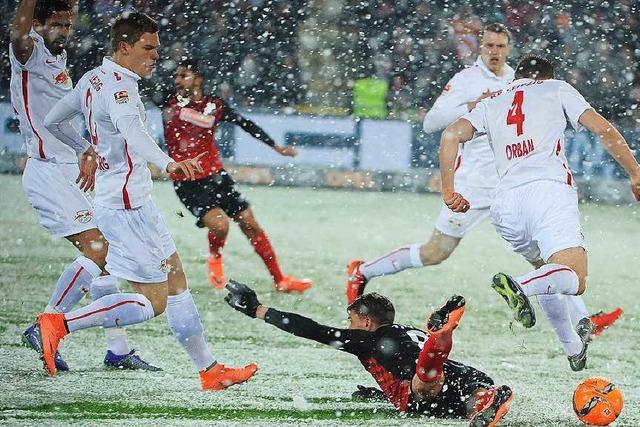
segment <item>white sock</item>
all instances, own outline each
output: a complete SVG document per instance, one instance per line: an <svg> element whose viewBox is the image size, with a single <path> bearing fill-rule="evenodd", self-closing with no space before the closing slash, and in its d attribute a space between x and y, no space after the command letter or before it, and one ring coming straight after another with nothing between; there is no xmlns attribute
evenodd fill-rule
<svg viewBox="0 0 640 427"><path fill-rule="evenodd" d="M79 256L68 266L64 270L57 281L55 289L44 312L55 312L62 313L67 312L89 292L91 281L100 275L101 271L100 267L87 257L83 256Z"/></svg>
<svg viewBox="0 0 640 427"><path fill-rule="evenodd" d="M583 345L581 340L574 328L570 318L567 302L567 295L538 295L537 297L539 304L553 328L563 347L565 353L569 356L580 353Z"/></svg>
<svg viewBox="0 0 640 427"><path fill-rule="evenodd" d="M567 295L567 303L570 316L572 324L576 326L580 320L586 317L590 317L588 310L584 302L583 298L579 295Z"/></svg>
<svg viewBox="0 0 640 427"><path fill-rule="evenodd" d="M546 264L539 268L515 279L521 286L526 296L550 294L559 294L576 295L579 287L579 280L577 274L570 268L566 266L558 264Z"/></svg>
<svg viewBox="0 0 640 427"><path fill-rule="evenodd" d="M128 344L125 328L115 327L104 329L106 341L106 346L108 350L117 355L124 355L130 353L130 348ZM91 297L94 301L104 296L114 294L120 293L116 277L111 275L96 277L91 284Z"/></svg>
<svg viewBox="0 0 640 427"><path fill-rule="evenodd" d="M165 311L169 326L178 342L183 346L198 371L202 371L211 366L214 362L212 355L206 344L203 329L197 309L195 305L190 291L187 290L177 295L172 295L168 297L167 307Z"/></svg>
<svg viewBox="0 0 640 427"><path fill-rule="evenodd" d="M414 244L412 245L399 248L371 262L365 263L360 266L360 272L368 279L384 275L395 274L409 268L418 268L423 266L420 256L420 248L421 244Z"/></svg>
<svg viewBox="0 0 640 427"><path fill-rule="evenodd" d="M80 309L65 314L65 318L69 332L92 327L99 327L110 328L129 325L143 322L154 317L154 311L150 301L144 295L135 293L119 293L104 296L94 301L90 304Z"/></svg>

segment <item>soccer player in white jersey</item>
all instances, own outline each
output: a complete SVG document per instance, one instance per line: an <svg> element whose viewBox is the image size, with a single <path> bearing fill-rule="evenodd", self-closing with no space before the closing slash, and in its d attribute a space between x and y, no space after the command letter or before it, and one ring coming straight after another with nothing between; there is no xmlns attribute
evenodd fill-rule
<svg viewBox="0 0 640 427"><path fill-rule="evenodd" d="M23 176L23 186L29 202L37 212L41 224L55 237L63 237L75 245L82 254L61 273L45 311L67 312L90 291L92 299L104 295L119 292L115 276L102 275L108 246L94 221L92 204L83 191L92 190L95 167L95 157L92 147L78 135L76 150L61 142L45 128L43 121L46 114L60 98L72 90L72 82L66 67L67 54L64 48L69 36L75 3L61 0L42 1L22 0L11 26L9 54L11 65L11 101L20 121L20 131L25 139L28 158ZM106 330L107 352L104 361L106 366L117 368L160 370L143 360L129 348L124 330L119 328ZM34 323L23 334L22 340L35 350L40 351L39 328ZM69 370L68 366L58 353L54 359L59 370Z"/></svg>
<svg viewBox="0 0 640 427"><path fill-rule="evenodd" d="M457 156L455 179L457 184L464 188L473 202L473 209L465 214L455 213L443 206L428 243L404 246L371 261L355 260L350 262L347 273L349 277L346 287L347 300L350 303L363 293L367 282L376 277L394 274L409 268L417 268L440 264L452 254L465 234L481 221L489 216L489 209L498 180L491 151L485 136L478 136L472 144L461 145ZM472 110L479 101L505 87L513 80L514 71L506 62L511 49L511 34L504 24L495 23L484 27L479 55L474 65L455 74L446 85L442 93L424 118L423 126L425 131L431 133L443 129L464 114Z"/></svg>
<svg viewBox="0 0 640 427"><path fill-rule="evenodd" d="M144 127L145 111L138 92L138 79L151 75L158 60L159 35L157 23L145 14L130 12L118 17L111 28L111 45L114 57L105 57L102 65L86 73L71 92L61 100L45 118L46 127L65 143L75 147L77 140L68 124L76 115L83 114L98 157L98 170L96 178L95 215L98 225L109 242L106 269L112 274L129 281L136 293L123 293L105 296L83 308L65 314L43 313L37 319L41 332L44 362L51 375L56 374L51 356L67 333L92 327L110 328L143 322L166 312L170 329L188 354L199 373L203 389L220 390L250 378L258 368L255 363L242 368L229 368L215 361L206 343L200 318L189 289L180 259L164 221L151 198L152 180L146 162L151 162L166 172L181 174L191 179L202 170L198 162L202 155L176 163L161 150Z"/></svg>
<svg viewBox="0 0 640 427"><path fill-rule="evenodd" d="M588 318L581 320L577 331L573 328L567 305L569 297L583 293L586 287L587 259L575 184L565 156L564 133L568 121L576 131L583 127L598 135L601 142L630 176L633 195L640 201L640 168L623 137L615 127L594 110L571 84L553 78L553 65L542 57L528 55L521 60L516 70L515 79L506 89L477 105L475 109L456 121L444 131L441 139L440 160L444 202L453 212L467 212L473 204L455 184L454 173L458 145L472 139L475 133L487 134L495 156L495 163L500 179L490 213L492 221L500 235L511 244L513 250L539 268L514 279L501 272L494 276L492 287L507 301L516 319L526 327L535 325L535 314L528 298L535 295L562 344L572 370L582 370L586 365L586 351L592 325Z"/></svg>
<svg viewBox="0 0 640 427"><path fill-rule="evenodd" d="M459 147L455 163L455 182L471 203L471 209L465 213L454 212L443 205L428 243L403 246L370 261L356 260L350 262L347 269L348 280L346 286L347 299L350 303L363 293L367 283L375 277L395 274L409 268L420 268L439 264L447 259L454 252L463 236L488 217L498 180L493 153L485 135L476 135L472 141ZM464 69L453 76L423 120L424 131L431 133L441 130L474 108L478 102L504 88L513 80L514 71L506 62L511 49L511 34L507 27L499 23L491 23L484 28L480 48L480 55L473 66ZM590 316L596 327L593 333L598 334L616 320L623 310L617 308L614 312L600 313ZM589 314L581 297L576 297L569 303L574 325Z"/></svg>

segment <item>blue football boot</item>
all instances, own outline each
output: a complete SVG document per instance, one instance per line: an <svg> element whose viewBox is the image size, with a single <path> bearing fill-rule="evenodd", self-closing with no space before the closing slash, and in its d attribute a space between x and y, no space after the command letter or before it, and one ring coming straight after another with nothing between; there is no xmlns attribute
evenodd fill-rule
<svg viewBox="0 0 640 427"><path fill-rule="evenodd" d="M124 355L117 355L108 349L104 361L104 365L109 368L115 369L144 370L153 372L162 371L160 367L151 364L145 361L132 350L128 353Z"/></svg>

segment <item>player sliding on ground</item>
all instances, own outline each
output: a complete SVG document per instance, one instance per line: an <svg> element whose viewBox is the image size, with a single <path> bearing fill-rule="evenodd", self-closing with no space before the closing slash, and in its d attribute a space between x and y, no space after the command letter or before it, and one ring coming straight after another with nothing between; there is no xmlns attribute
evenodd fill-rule
<svg viewBox="0 0 640 427"><path fill-rule="evenodd" d="M475 133L486 133L492 146L500 180L491 212L492 221L500 235L511 244L513 250L538 267L535 271L513 278L503 273L495 275L492 286L507 302L516 320L530 329L537 319L528 297L537 296L541 307L552 325L568 357L571 369L578 371L586 368L586 353L593 326L586 316L574 330L568 310L568 298L586 291L587 259L575 184L565 156L564 135L568 120L574 129L586 128L599 136L601 142L630 176L632 192L636 200L640 200L640 168L623 137L613 125L596 112L574 88L566 82L554 79L553 65L545 58L530 55L524 57L517 66L514 81L505 90L479 103L476 108L448 127L441 137L440 158L443 200L453 212L467 212L471 205L454 183L455 160L459 144L471 140Z"/></svg>
<svg viewBox="0 0 640 427"><path fill-rule="evenodd" d="M92 201L83 193L94 189L95 151L86 140L76 133L74 148L64 144L44 127L44 117L61 98L72 90L73 85L67 69L67 55L65 49L71 29L76 1L54 0L22 0L15 17L11 24L9 55L11 66L11 102L20 122L20 131L25 141L28 156L22 180L27 199L38 215L40 224L55 238L63 237L74 245L81 253L60 275L45 311L62 313L70 311L88 292L93 300L102 296L119 292L116 276L108 275L104 270L108 246L94 219ZM138 369L157 371L161 369L146 362L129 348L124 328L105 329L107 348L104 363L107 367L122 369ZM41 353L39 327L34 323L23 332L22 340L33 349ZM69 366L57 352L54 360L58 370L69 371Z"/></svg>
<svg viewBox="0 0 640 427"><path fill-rule="evenodd" d="M454 296L428 318L425 330L394 324L395 310L389 299L376 293L371 293L360 296L348 306L347 311L350 324L348 329L335 328L319 324L311 319L297 314L280 311L260 304L255 292L246 285L231 280L227 286L229 294L224 298L230 306L248 316L260 319L288 333L334 347L339 350L355 355L380 386L387 399L401 412L421 414L438 417L470 418L472 427L493 426L506 414L513 395L511 389L505 385L495 387L492 379L481 371L448 359L453 343L453 333L465 311L465 299L460 296Z"/></svg>
<svg viewBox="0 0 640 427"><path fill-rule="evenodd" d="M78 142L69 131L69 120L82 113L99 159L96 187L95 215L99 226L109 243L106 268L110 273L129 281L136 293L124 293L105 296L83 308L64 314L45 313L38 316L45 365L52 376L56 373L53 357L62 339L69 333L92 327L110 328L143 322L165 312L171 331L188 354L200 375L202 389L218 390L245 381L255 373L258 365L252 364L240 369L228 368L215 360L206 343L199 315L189 290L179 255L163 219L151 198L152 183L147 161L170 173L178 173L192 179L202 170L196 158L175 162L164 153L146 131L143 122L145 111L138 92L138 79L151 75L158 60L159 35L157 23L145 14L130 12L116 19L111 29L112 57L105 57L102 65L86 73L71 92L57 103L45 119L45 126L62 141L72 146Z"/></svg>
<svg viewBox="0 0 640 427"><path fill-rule="evenodd" d="M165 128L165 138L170 156L176 161L206 153L201 160L203 172L197 174L195 180L189 180L178 174L171 174L176 192L181 201L196 218L196 226L208 228L209 254L207 259L209 280L214 288L224 288L226 282L223 269L222 252L229 230L229 218L236 222L264 263L273 278L275 290L281 292L304 292L312 286L311 279L299 279L283 274L268 236L258 223L248 202L235 187L235 183L223 166L215 139L216 128L221 121L235 124L282 155L292 157L297 154L295 148L280 146L255 123L239 114L220 98L204 94L204 75L198 70L195 61L186 61L177 67L175 81L177 92L170 100L164 112Z"/></svg>
<svg viewBox="0 0 640 427"><path fill-rule="evenodd" d="M470 142L459 146L455 164L455 185L470 202L471 208L466 213L454 212L443 205L428 243L414 244L397 248L386 254L368 261L356 260L350 262L347 269L348 280L345 288L348 304L363 293L367 283L378 277L396 274L411 268L422 268L437 265L445 261L451 256L465 236L488 217L499 179L496 171L494 156L485 134L476 134ZM473 66L464 69L453 76L424 118L423 126L426 133L440 131L471 110L482 100L505 88L513 79L514 71L506 62L512 47L512 36L508 28L500 23L486 25L482 33L479 56ZM601 312L590 316L584 302L579 295L567 299L572 322L575 327L582 318L589 316L595 326L594 335L598 335L617 320L623 310L618 308L611 312Z"/></svg>

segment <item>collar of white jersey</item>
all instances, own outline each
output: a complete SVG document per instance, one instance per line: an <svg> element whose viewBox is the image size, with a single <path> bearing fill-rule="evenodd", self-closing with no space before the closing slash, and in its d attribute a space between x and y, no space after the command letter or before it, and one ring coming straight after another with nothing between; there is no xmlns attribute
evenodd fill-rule
<svg viewBox="0 0 640 427"><path fill-rule="evenodd" d="M139 75L132 71L126 68L121 66L113 61L110 57L104 57L103 60L102 66L110 70L117 72L134 79L137 81L141 79Z"/></svg>
<svg viewBox="0 0 640 427"><path fill-rule="evenodd" d="M503 67L503 76L498 76L489 69L484 62L480 54L474 64L481 68L486 74L495 79L500 80L506 79L510 81L513 79L514 70L507 64L505 63Z"/></svg>
<svg viewBox="0 0 640 427"><path fill-rule="evenodd" d="M52 57L56 57L56 59L59 55L57 56L52 54L48 49L45 44L44 39L40 34L36 32L34 28L32 27L30 31L29 36L35 39L39 42L43 44L42 45L48 55ZM65 51L66 50L63 50L62 56L65 52Z"/></svg>

